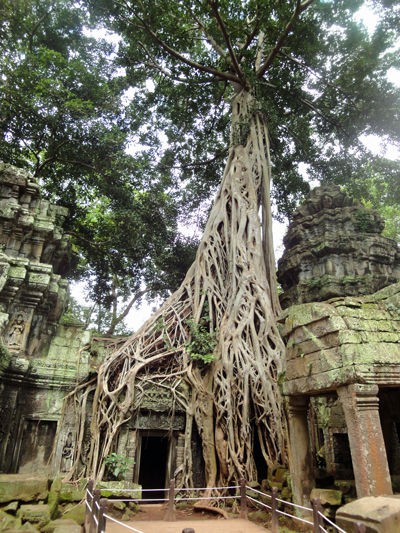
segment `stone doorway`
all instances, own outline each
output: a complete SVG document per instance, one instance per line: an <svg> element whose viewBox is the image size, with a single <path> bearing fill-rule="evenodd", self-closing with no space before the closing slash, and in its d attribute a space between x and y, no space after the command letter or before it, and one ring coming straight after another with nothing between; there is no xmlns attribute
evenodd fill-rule
<svg viewBox="0 0 400 533"><path fill-rule="evenodd" d="M388 388L380 390L379 397L379 411L386 451L393 492L399 495L400 491L400 415L399 411L400 393L400 388Z"/></svg>
<svg viewBox="0 0 400 533"><path fill-rule="evenodd" d="M169 432L159 431L148 431L142 430L139 435L139 440L137 448L136 469L136 481L141 485L143 489L163 489L168 487L174 462L175 448L175 439ZM143 499L161 499L166 498L166 491L158 490L160 491L143 492Z"/></svg>
<svg viewBox="0 0 400 533"><path fill-rule="evenodd" d="M21 439L18 439L18 446L16 450L16 459L15 463L17 466L16 470L18 473L31 474L44 473L50 471L50 460L57 429L57 422L55 421L32 419L24 419L22 424L21 433Z"/></svg>

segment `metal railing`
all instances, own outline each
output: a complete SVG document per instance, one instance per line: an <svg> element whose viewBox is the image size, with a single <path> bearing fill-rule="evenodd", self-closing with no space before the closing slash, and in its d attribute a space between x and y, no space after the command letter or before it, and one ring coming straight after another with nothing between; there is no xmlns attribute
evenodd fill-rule
<svg viewBox="0 0 400 533"><path fill-rule="evenodd" d="M114 494L119 492L137 494L137 493L166 492L166 498L114 498L110 500L101 497L101 491L94 488L94 482L90 480L87 487L85 500L86 508L85 533L105 533L107 520L120 525L127 530L137 533L144 533L144 532L116 519L106 512L110 501L116 502L155 503L167 503L163 520L170 521L175 520L175 505L180 502L205 500L209 501L222 500L240 500L240 518L247 518L248 504L269 510L271 514L271 522L269 528L272 533L279 533L279 517L283 516L310 526L314 533L348 533L323 514L319 498L311 501L312 507L306 507L278 498L276 488L272 488L271 495L246 485L245 480L241 480L239 485L226 487L202 488L183 488L175 489L175 481L171 480L169 489L113 489ZM221 495L205 497L195 494L207 490L220 491ZM357 533L365 533L365 524L356 523ZM234 495L223 495L228 491L233 491ZM183 495L188 492L188 496ZM293 512L288 511L293 508Z"/></svg>

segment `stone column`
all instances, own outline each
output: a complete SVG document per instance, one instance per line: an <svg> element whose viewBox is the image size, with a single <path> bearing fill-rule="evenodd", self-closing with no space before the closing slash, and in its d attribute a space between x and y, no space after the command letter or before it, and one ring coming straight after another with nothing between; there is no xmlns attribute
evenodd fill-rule
<svg viewBox="0 0 400 533"><path fill-rule="evenodd" d="M310 503L310 494L314 484L310 440L307 415L308 411L309 398L306 396L290 396L288 400L289 443L290 468L292 481L293 498L295 503L309 507Z"/></svg>
<svg viewBox="0 0 400 533"><path fill-rule="evenodd" d="M392 489L384 441L379 414L378 385L352 384L351 385L339 387L337 392L343 407L348 433L358 499L365 496L374 496L392 494Z"/></svg>

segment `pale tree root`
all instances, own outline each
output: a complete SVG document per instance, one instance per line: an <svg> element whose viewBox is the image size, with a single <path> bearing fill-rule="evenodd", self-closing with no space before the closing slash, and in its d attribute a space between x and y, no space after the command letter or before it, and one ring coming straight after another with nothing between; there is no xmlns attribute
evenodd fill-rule
<svg viewBox="0 0 400 533"><path fill-rule="evenodd" d="M275 284L272 242L267 243L271 233L269 194L270 169L268 151L268 132L264 121L257 111L253 111L251 96L242 92L234 103L233 138L236 125L247 121L248 129L244 140L233 141L223 179L194 262L180 287L146 323L142 328L106 359L99 371L94 397L91 430L92 442L88 457L88 471L99 479L104 473L103 457L112 452L120 427L138 413L149 389L154 387L169 391L172 399L171 411L179 409L187 412L183 464L178 465L177 486L193 487L191 443L192 425L196 424L201 439L207 486L206 494L212 494L213 487L238 483L239 478L258 479L253 451L255 438L259 440L259 447L267 467L286 463L286 429L278 378L283 369L284 347L276 325L276 315L279 310ZM207 364L191 357L191 342L200 330L214 342L213 361Z"/></svg>

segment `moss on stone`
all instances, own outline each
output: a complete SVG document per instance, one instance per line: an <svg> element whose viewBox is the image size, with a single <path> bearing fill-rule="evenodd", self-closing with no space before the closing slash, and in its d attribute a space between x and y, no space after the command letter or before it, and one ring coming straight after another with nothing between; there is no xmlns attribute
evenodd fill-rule
<svg viewBox="0 0 400 533"><path fill-rule="evenodd" d="M16 518L13 516L1 510L0 511L0 531L8 531L11 529L17 529L21 524L21 520Z"/></svg>
<svg viewBox="0 0 400 533"><path fill-rule="evenodd" d="M51 521L45 526L41 529L42 533L52 533L57 529L55 528L64 527L70 527L70 528L78 526L79 524L73 520L69 518L69 519L60 518L60 519L53 520Z"/></svg>
<svg viewBox="0 0 400 533"><path fill-rule="evenodd" d="M85 520L85 515L86 507L84 501L83 503L73 504L68 504L63 507L60 511L61 511L62 518L66 519L70 519L74 520L77 524L83 525Z"/></svg>
<svg viewBox="0 0 400 533"><path fill-rule="evenodd" d="M16 500L27 502L42 500L46 499L48 495L48 482L47 478L28 476L20 474L0 474L0 503L7 503Z"/></svg>
<svg viewBox="0 0 400 533"><path fill-rule="evenodd" d="M86 480L78 484L70 483L61 483L59 490L59 499L60 503L64 503L79 502L85 498L86 488Z"/></svg>
<svg viewBox="0 0 400 533"><path fill-rule="evenodd" d="M41 504L31 504L21 505L17 513L17 517L21 519L23 523L24 522L29 522L36 525L40 528L44 526L50 522L50 510L48 505L40 503Z"/></svg>
<svg viewBox="0 0 400 533"><path fill-rule="evenodd" d="M97 488L101 490L101 496L104 498L116 497L125 498L135 498L140 499L142 494L142 486L131 482L123 481L102 481L97 484Z"/></svg>
<svg viewBox="0 0 400 533"><path fill-rule="evenodd" d="M57 478L53 480L51 485L48 497L48 504L50 511L50 515L51 519L56 518L58 510L59 499L61 484L61 478Z"/></svg>
<svg viewBox="0 0 400 533"><path fill-rule="evenodd" d="M341 491L336 489L331 489L315 488L311 490L310 500L319 498L320 502L323 507L327 505L336 507L342 504L343 495Z"/></svg>

